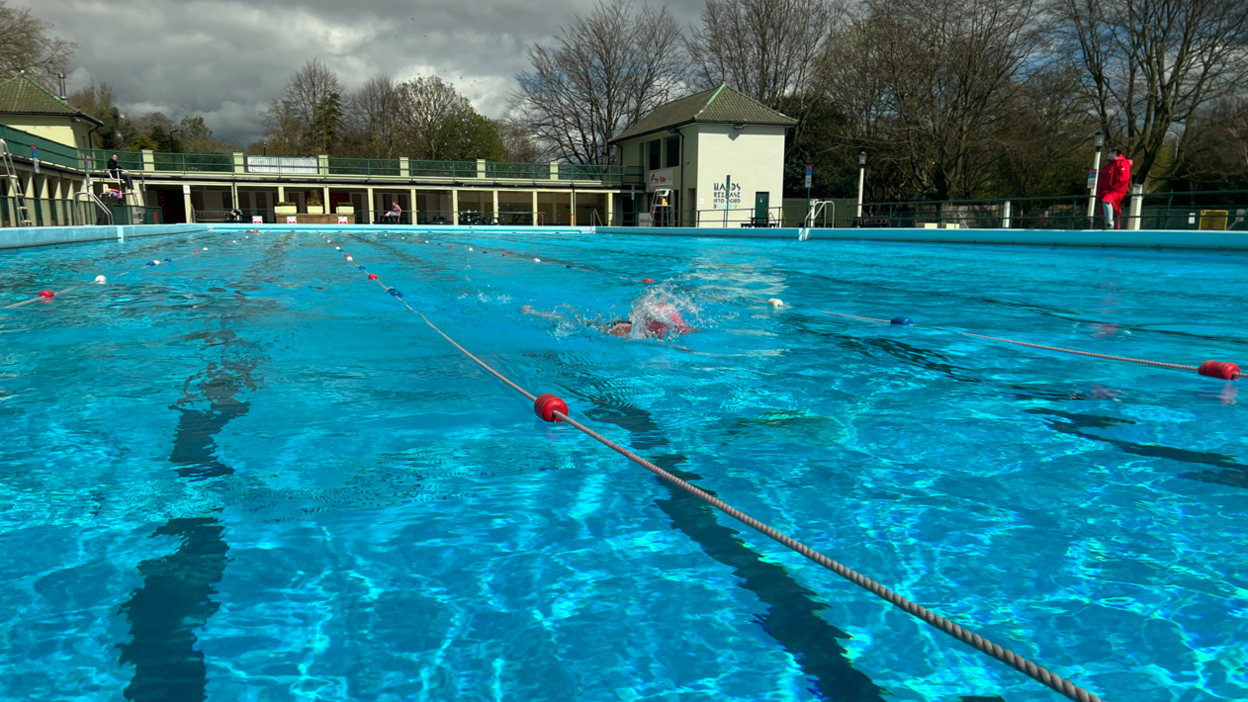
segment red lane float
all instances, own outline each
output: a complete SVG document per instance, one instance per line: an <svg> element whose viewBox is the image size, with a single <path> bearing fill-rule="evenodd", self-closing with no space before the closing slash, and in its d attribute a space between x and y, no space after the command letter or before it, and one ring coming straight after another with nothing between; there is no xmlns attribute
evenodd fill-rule
<svg viewBox="0 0 1248 702"><path fill-rule="evenodd" d="M565 415L569 415L569 409L565 402L560 398L550 393L546 393L537 397L535 401L534 408L536 415L547 422L555 422L563 420L555 416L554 412L557 411Z"/></svg>
<svg viewBox="0 0 1248 702"><path fill-rule="evenodd" d="M1239 367L1235 363L1215 361L1210 360L1202 363L1197 372L1202 376L1228 380L1234 380L1239 379L1242 375Z"/></svg>
<svg viewBox="0 0 1248 702"><path fill-rule="evenodd" d="M38 295L40 298L49 299L53 298L56 294L50 290L41 290Z"/></svg>

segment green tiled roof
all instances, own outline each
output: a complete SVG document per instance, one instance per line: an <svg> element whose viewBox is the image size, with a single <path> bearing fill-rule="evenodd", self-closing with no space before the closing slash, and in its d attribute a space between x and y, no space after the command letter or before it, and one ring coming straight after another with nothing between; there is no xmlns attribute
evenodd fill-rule
<svg viewBox="0 0 1248 702"><path fill-rule="evenodd" d="M791 126L796 124L797 120L783 115L726 84L717 88L674 101L660 106L609 141L613 143L678 126L695 123Z"/></svg>
<svg viewBox="0 0 1248 702"><path fill-rule="evenodd" d="M77 116L92 122L98 121L84 114L61 100L37 82L24 76L19 76L0 83L0 114L28 114Z"/></svg>

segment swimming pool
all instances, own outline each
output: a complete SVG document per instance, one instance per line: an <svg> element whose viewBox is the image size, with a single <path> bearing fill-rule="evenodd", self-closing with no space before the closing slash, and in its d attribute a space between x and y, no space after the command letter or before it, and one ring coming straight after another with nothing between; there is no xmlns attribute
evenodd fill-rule
<svg viewBox="0 0 1248 702"><path fill-rule="evenodd" d="M0 313L0 565L0 698L120 700L717 699L752 700L1054 700L1056 695L673 490L576 431L538 421L529 402L488 376L308 230L252 235L224 232L0 253L0 306L109 275L110 281ZM1102 353L1181 363L1245 360L1246 254L905 244L596 237L504 231L414 233L361 228L329 236L466 348L534 392L556 392L597 430L809 545L1111 700L1233 700L1248 694L1248 558L1241 547L1248 518L1247 424L1233 384L1185 373L1013 347L929 328L944 327ZM635 301L657 291L701 331L665 341L611 339L592 326L628 316ZM912 317L918 326L899 329L820 314Z"/></svg>

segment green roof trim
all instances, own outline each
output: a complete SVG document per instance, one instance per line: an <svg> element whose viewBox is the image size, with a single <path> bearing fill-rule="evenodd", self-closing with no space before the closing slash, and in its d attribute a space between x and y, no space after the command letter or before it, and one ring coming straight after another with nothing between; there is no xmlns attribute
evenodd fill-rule
<svg viewBox="0 0 1248 702"><path fill-rule="evenodd" d="M704 113L707 107L709 107L723 90L726 86L726 84L722 84L715 92L707 102L705 106L700 110L699 109L698 116Z"/></svg>
<svg viewBox="0 0 1248 702"><path fill-rule="evenodd" d="M62 100L33 79L23 76L17 76L0 83L0 114L47 115L77 117L99 125L103 124L98 120L83 113Z"/></svg>
<svg viewBox="0 0 1248 702"><path fill-rule="evenodd" d="M724 83L717 88L705 91L661 105L613 138L607 143L614 143L690 124L740 124L791 127L796 124L796 120L770 108Z"/></svg>

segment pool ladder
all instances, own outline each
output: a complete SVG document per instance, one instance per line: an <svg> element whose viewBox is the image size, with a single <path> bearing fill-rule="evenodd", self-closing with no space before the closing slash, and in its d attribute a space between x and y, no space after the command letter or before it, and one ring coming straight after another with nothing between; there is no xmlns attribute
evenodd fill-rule
<svg viewBox="0 0 1248 702"><path fill-rule="evenodd" d="M33 226L33 221L30 217L28 203L20 179L17 174L7 142L0 137L0 161L2 161L9 187L9 197L15 197L18 226Z"/></svg>
<svg viewBox="0 0 1248 702"><path fill-rule="evenodd" d="M94 203L100 210L109 225L113 225L113 216L111 211L96 195L92 190L85 189L75 194L75 199L79 201L88 200Z"/></svg>

